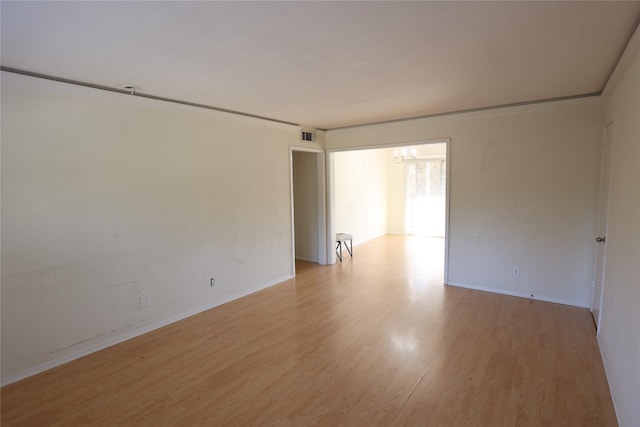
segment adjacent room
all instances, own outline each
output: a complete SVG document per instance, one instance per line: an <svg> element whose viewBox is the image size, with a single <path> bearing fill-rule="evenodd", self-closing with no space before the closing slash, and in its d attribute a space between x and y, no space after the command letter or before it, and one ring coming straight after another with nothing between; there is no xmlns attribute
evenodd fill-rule
<svg viewBox="0 0 640 427"><path fill-rule="evenodd" d="M1 301L0 312L1 424L5 426L219 425L344 426L505 425L640 426L640 196L640 2L173 2L71 2L1 1L0 6ZM353 251L336 252L338 232L350 235Z"/></svg>
<svg viewBox="0 0 640 427"><path fill-rule="evenodd" d="M417 236L412 239L422 243L418 245L422 261L437 272L441 286L444 280L445 270L447 200L446 172L447 142L434 142L408 146L347 151L338 151L330 154L333 174L332 221L337 232L345 232L354 237L350 244L359 245L388 234L404 236Z"/></svg>

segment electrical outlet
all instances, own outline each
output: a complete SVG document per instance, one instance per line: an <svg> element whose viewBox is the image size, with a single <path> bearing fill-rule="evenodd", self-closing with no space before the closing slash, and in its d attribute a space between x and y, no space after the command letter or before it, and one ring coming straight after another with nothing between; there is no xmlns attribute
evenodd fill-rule
<svg viewBox="0 0 640 427"><path fill-rule="evenodd" d="M213 276L210 280L210 286L213 287L215 286L215 279Z"/></svg>
<svg viewBox="0 0 640 427"><path fill-rule="evenodd" d="M520 277L520 271L519 267L514 267L513 270L513 277L518 278Z"/></svg>

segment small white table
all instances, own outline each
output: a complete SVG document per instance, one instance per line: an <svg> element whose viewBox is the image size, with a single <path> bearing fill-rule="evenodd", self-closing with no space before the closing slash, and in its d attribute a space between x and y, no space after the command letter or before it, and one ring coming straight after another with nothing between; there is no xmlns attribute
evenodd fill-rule
<svg viewBox="0 0 640 427"><path fill-rule="evenodd" d="M336 248L336 254L341 263L342 261L342 245L343 243L352 258L353 253L352 246L353 248L352 239L352 235L345 233L337 233L336 236L337 245ZM346 243L349 242L349 244Z"/></svg>

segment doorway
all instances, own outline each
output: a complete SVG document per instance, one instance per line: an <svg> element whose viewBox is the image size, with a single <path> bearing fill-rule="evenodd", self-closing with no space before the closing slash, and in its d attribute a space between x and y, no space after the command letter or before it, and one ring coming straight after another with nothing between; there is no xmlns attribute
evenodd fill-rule
<svg viewBox="0 0 640 427"><path fill-rule="evenodd" d="M290 147L291 216L292 220L292 273L295 277L295 259L321 264L327 264L326 249L326 208L325 185L325 158L323 150L301 147Z"/></svg>
<svg viewBox="0 0 640 427"><path fill-rule="evenodd" d="M443 229L437 233L444 247L444 283L448 278L448 232L450 180L450 139L441 140L414 142L406 144L391 144L380 147L364 147L354 150L327 150L328 198L328 213L327 242L334 242L336 232L345 232L353 235L355 245L384 234L408 234L407 183L411 168L415 169L417 160L422 158L422 166L426 166L425 160L439 161L440 172L438 176L442 210L436 216L441 217ZM422 206L421 211L413 210L413 219L418 219L427 207ZM437 195L435 166L434 173L428 175L434 180L433 195ZM328 263L336 263L335 254L328 253ZM437 145L441 148L442 154L433 153Z"/></svg>

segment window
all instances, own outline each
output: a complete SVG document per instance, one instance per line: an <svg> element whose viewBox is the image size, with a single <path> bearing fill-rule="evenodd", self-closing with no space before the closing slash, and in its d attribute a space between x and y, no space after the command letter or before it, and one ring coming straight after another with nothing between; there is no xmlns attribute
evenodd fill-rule
<svg viewBox="0 0 640 427"><path fill-rule="evenodd" d="M446 160L442 158L431 158L429 159L417 159L413 162L407 164L407 203L406 216L407 232L411 234L418 234L443 238L445 229L445 206L446 184Z"/></svg>

